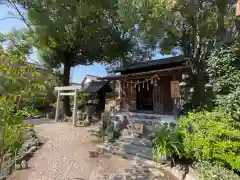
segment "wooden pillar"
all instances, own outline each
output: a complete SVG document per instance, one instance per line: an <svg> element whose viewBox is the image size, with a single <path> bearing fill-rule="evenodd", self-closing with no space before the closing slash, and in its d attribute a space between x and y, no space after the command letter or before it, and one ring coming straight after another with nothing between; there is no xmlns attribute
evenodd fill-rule
<svg viewBox="0 0 240 180"><path fill-rule="evenodd" d="M174 119L177 120L178 118L178 113L180 106L179 102L180 100L180 92L177 91L179 91L179 83L177 79L175 75L173 75L173 81L174 81L178 82L178 83L174 85L175 84L171 84L171 95L173 99L173 104L174 108L173 106ZM176 90L177 92L175 92Z"/></svg>
<svg viewBox="0 0 240 180"><path fill-rule="evenodd" d="M116 100L116 81L115 80L111 81L113 82L113 99Z"/></svg>
<svg viewBox="0 0 240 180"><path fill-rule="evenodd" d="M55 121L57 122L59 117L59 113L60 99L60 90L58 90L57 95L56 109L55 116Z"/></svg>
<svg viewBox="0 0 240 180"><path fill-rule="evenodd" d="M78 97L77 92L78 92L76 88L75 90L74 99L74 103L73 116L73 126L77 125L76 124L77 113L78 105L77 100L78 102Z"/></svg>

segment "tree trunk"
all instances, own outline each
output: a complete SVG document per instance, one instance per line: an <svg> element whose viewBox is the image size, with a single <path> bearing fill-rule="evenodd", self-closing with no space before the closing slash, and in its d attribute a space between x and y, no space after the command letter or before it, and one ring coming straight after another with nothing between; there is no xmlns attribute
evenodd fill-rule
<svg viewBox="0 0 240 180"><path fill-rule="evenodd" d="M69 62L68 61L67 59L64 63L64 69L63 82L63 86L69 86L70 76L71 67ZM64 96L64 112L66 116L71 116L70 105L70 101L69 96Z"/></svg>
<svg viewBox="0 0 240 180"><path fill-rule="evenodd" d="M225 32L224 21L224 15L225 7L222 5L218 5L220 6L217 6L218 13L217 18L217 40L223 41L225 36Z"/></svg>

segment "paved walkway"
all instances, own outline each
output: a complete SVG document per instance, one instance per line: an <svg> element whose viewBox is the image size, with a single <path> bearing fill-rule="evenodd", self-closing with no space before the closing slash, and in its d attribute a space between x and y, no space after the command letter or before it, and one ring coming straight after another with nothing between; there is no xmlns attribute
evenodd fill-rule
<svg viewBox="0 0 240 180"><path fill-rule="evenodd" d="M86 128L77 127L73 128L69 123L56 123L49 121L40 122L39 120L35 120L36 127L35 128L40 138L44 141L44 145L35 153L34 157L29 160L29 169L17 171L13 173L9 180L99 180L120 180L126 179L131 180L135 179L140 180L149 180L153 179L164 180L174 180L176 179L165 174L164 177L154 177L146 167L135 166L128 160L123 159L120 157L109 154L104 154L94 158L89 157L89 151L95 151L96 149L97 138L92 136L91 135Z"/></svg>

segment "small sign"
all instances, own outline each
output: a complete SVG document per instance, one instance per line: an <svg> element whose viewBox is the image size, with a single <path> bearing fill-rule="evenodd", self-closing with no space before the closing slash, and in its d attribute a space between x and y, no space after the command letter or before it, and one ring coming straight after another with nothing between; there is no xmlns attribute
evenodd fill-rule
<svg viewBox="0 0 240 180"><path fill-rule="evenodd" d="M179 81L171 81L171 97L174 98L180 98L180 94Z"/></svg>
<svg viewBox="0 0 240 180"><path fill-rule="evenodd" d="M143 134L143 131L144 125L139 123L133 123L132 126L132 132L135 133L139 134Z"/></svg>

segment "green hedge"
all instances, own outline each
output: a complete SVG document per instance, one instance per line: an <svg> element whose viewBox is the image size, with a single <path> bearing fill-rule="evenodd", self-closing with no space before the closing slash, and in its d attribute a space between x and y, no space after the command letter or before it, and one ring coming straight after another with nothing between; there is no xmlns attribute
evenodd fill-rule
<svg viewBox="0 0 240 180"><path fill-rule="evenodd" d="M240 131L239 126L230 116L220 112L201 112L197 113L190 113L180 121L180 125L176 130L180 136L183 144L184 150L184 156L189 159L196 160L205 160L217 165L226 167L230 169L240 170Z"/></svg>

